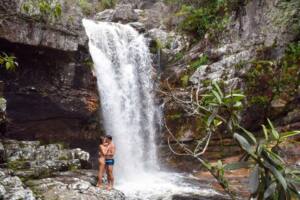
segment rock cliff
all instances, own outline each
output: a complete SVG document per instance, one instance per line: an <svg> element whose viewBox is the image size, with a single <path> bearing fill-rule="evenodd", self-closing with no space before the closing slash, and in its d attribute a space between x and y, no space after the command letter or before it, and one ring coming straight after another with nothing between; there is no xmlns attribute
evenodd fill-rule
<svg viewBox="0 0 300 200"><path fill-rule="evenodd" d="M19 66L15 72L9 72L1 71L0 79L5 83L4 91L4 95L7 100L7 117L9 122L7 128L6 137L34 139L41 139L47 141L59 140L74 143L83 139L87 141L95 141L101 134L101 129L99 117L99 105L97 88L95 78L92 73L92 63L86 45L87 38L81 23L83 17L82 10L77 1L57 1L62 14L55 18L51 18L53 10L45 11L38 7L39 4L29 4L33 1L25 1L18 0L14 1L0 1L0 14L1 18L0 27L0 35L1 51L14 55L17 59ZM25 5L33 7L29 11L25 9Z"/></svg>

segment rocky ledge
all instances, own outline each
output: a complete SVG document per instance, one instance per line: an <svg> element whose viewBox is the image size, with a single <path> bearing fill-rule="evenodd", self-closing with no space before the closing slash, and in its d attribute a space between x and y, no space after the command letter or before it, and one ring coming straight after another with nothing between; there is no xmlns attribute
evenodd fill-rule
<svg viewBox="0 0 300 200"><path fill-rule="evenodd" d="M80 149L65 149L62 144L50 144L44 145L37 141L0 140L0 157L1 161L0 176L0 199L14 200L18 199L31 200L40 199L55 200L83 199L118 200L125 199L124 193L116 190L108 191L95 187L97 180L97 171L89 169L89 153L85 152Z"/></svg>

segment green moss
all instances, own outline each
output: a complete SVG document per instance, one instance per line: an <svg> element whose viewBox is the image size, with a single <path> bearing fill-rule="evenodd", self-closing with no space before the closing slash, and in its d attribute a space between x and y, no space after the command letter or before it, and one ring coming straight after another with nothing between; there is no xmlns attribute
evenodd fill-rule
<svg viewBox="0 0 300 200"><path fill-rule="evenodd" d="M92 14L94 10L94 7L92 3L91 3L87 0L79 0L79 5L83 13L83 14L88 15L88 16Z"/></svg>
<svg viewBox="0 0 300 200"><path fill-rule="evenodd" d="M168 115L168 119L172 120L176 120L181 118L182 117L182 113L178 113L174 114Z"/></svg>
<svg viewBox="0 0 300 200"><path fill-rule="evenodd" d="M7 168L8 168L15 171L21 169L25 168L26 166L26 161L22 160L18 160L16 161L11 161L7 163Z"/></svg>
<svg viewBox="0 0 300 200"><path fill-rule="evenodd" d="M182 76L180 80L181 80L181 86L186 87L188 86L189 82L189 75L185 75L183 76Z"/></svg>
<svg viewBox="0 0 300 200"><path fill-rule="evenodd" d="M181 52L179 52L175 54L175 60L174 58L175 62L182 59L184 56L185 55Z"/></svg>
<svg viewBox="0 0 300 200"><path fill-rule="evenodd" d="M80 168L76 165L69 165L68 168L69 171L75 171L79 169Z"/></svg>
<svg viewBox="0 0 300 200"><path fill-rule="evenodd" d="M61 156L57 159L62 160L68 160L68 157L64 156Z"/></svg>
<svg viewBox="0 0 300 200"><path fill-rule="evenodd" d="M106 9L110 9L115 7L117 2L117 0L101 0L100 5L100 6L103 10Z"/></svg>
<svg viewBox="0 0 300 200"><path fill-rule="evenodd" d="M266 96L252 96L249 101L251 105L260 105L265 106L269 104L270 103L270 99Z"/></svg>

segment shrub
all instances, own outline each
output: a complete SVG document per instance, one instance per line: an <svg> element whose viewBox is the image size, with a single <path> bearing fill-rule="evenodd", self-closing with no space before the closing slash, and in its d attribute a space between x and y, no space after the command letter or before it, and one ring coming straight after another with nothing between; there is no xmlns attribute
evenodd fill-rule
<svg viewBox="0 0 300 200"><path fill-rule="evenodd" d="M208 64L209 60L207 55L204 55L202 56L198 59L195 61L191 63L191 67L194 69L196 69L202 65L204 65Z"/></svg>
<svg viewBox="0 0 300 200"><path fill-rule="evenodd" d="M300 131L278 132L269 119L267 125L262 125L262 131L265 138L259 138L244 128L240 123L239 113L243 108L243 101L245 97L242 93L233 91L226 92L217 82L213 81L206 93L200 95L192 91L190 101L185 101L181 99L174 98L183 108L189 115L202 120L205 125L206 136L196 141L196 144L190 147L178 141L166 126L172 138L176 140L176 144L184 151L176 154L181 155L187 155L197 159L210 173L218 182L226 192L230 195L231 199L237 199L235 194L229 186L229 182L225 176L225 171L247 167L252 167L252 172L249 178L249 187L251 194L250 198L259 199L289 200L298 199L300 195L297 190L300 183L300 171L288 166L280 156L280 145L288 140L288 138L300 134ZM220 132L229 134L237 143L241 148L244 154L242 158L239 162L224 165L221 160L214 164L208 162L203 156L209 144L212 135ZM169 145L172 151L176 153L170 144Z"/></svg>
<svg viewBox="0 0 300 200"><path fill-rule="evenodd" d="M93 12L94 8L92 4L93 3L91 3L86 0L79 0L79 5L83 13L83 14L87 15L91 15Z"/></svg>
<svg viewBox="0 0 300 200"><path fill-rule="evenodd" d="M8 56L7 54L3 52L4 53L0 54L0 66L5 68L6 70L11 71L15 70L15 69L18 65L18 63L16 61L16 57L12 56Z"/></svg>
<svg viewBox="0 0 300 200"><path fill-rule="evenodd" d="M217 39L218 33L224 30L227 24L228 24L229 16L231 12L239 9L239 7L243 6L246 0L203 0L195 1L191 0L190 2L179 0L168 0L168 3L178 4L182 6L178 14L180 16L186 17L179 26L179 29L190 34L194 35L196 38L201 39L205 36L205 34L209 32L212 38Z"/></svg>
<svg viewBox="0 0 300 200"><path fill-rule="evenodd" d="M21 8L24 13L39 20L44 20L42 21L53 23L60 18L62 13L62 9L61 5L58 1L54 0L28 0L23 3Z"/></svg>
<svg viewBox="0 0 300 200"><path fill-rule="evenodd" d="M117 0L101 0L100 5L100 7L103 9L101 10L107 9L114 8L117 2Z"/></svg>

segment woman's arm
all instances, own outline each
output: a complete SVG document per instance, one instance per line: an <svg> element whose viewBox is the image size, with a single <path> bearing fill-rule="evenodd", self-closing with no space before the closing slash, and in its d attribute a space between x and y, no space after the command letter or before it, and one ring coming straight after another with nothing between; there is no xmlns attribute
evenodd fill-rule
<svg viewBox="0 0 300 200"><path fill-rule="evenodd" d="M99 153L100 153L105 156L106 156L109 149L106 147L102 145L98 146L101 147L99 149Z"/></svg>

